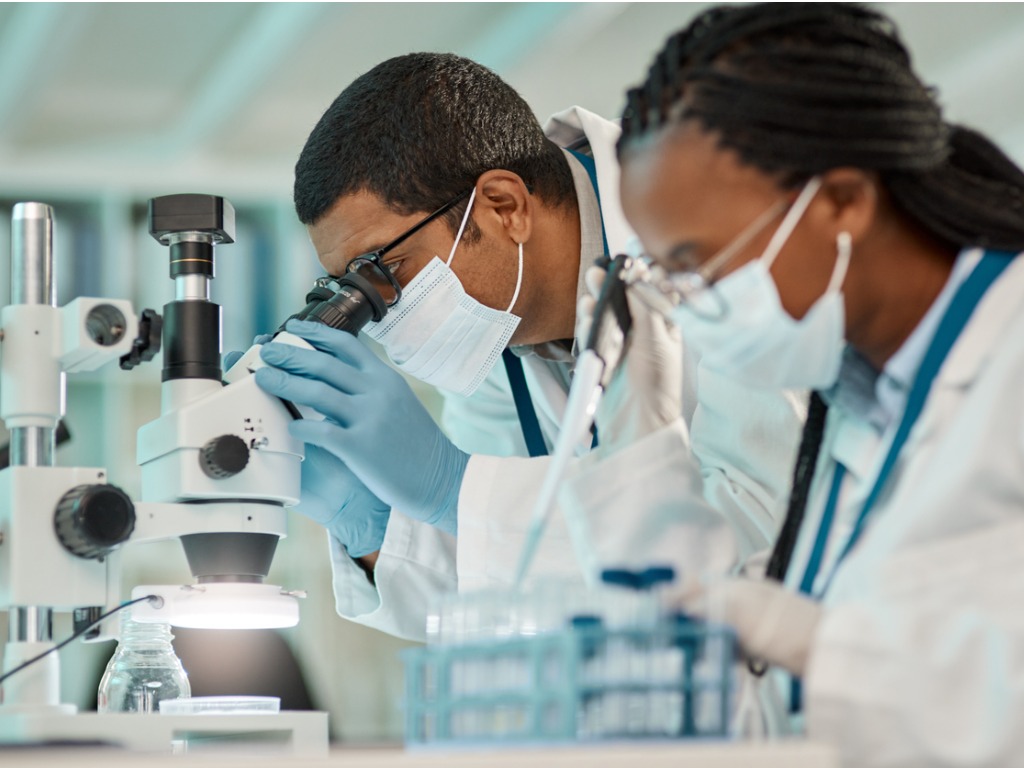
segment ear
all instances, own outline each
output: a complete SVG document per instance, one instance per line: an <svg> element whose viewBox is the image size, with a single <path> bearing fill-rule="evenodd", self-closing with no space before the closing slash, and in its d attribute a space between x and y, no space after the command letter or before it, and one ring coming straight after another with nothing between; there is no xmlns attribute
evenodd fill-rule
<svg viewBox="0 0 1024 768"><path fill-rule="evenodd" d="M500 169L495 169L486 172L478 178L476 186L476 198L474 206L477 210L474 220L486 232L494 236L510 239L516 243L526 243L531 236L536 200L530 193L523 179L516 173Z"/></svg>
<svg viewBox="0 0 1024 768"><path fill-rule="evenodd" d="M819 224L830 231L833 238L841 232L849 232L854 243L858 242L875 223L879 208L879 190L877 176L870 172L855 168L836 168L822 174L822 184L816 214Z"/></svg>

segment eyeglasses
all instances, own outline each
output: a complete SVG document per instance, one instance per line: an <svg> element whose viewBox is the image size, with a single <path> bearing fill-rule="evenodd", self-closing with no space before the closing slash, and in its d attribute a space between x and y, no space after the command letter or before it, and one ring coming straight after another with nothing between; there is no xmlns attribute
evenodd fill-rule
<svg viewBox="0 0 1024 768"><path fill-rule="evenodd" d="M666 299L674 306L684 304L696 314L709 318L722 318L727 310L723 300L713 288L725 267L790 204L787 200L779 200L744 229L728 244L695 269L671 273L661 267L653 266L646 283L662 294L662 302Z"/></svg>
<svg viewBox="0 0 1024 768"><path fill-rule="evenodd" d="M468 196L472 190L470 189L461 193L424 218L409 229L379 249L356 257L349 262L345 271L358 274L368 281L377 290L388 307L394 306L401 299L402 289L394 274L399 262L387 264L382 261L383 256L434 220L443 215Z"/></svg>

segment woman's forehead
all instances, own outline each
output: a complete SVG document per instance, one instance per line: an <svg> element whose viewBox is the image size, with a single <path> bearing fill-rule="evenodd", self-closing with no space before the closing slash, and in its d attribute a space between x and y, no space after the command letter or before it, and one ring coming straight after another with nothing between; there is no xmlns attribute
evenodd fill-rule
<svg viewBox="0 0 1024 768"><path fill-rule="evenodd" d="M742 205L742 199L749 197L752 202L776 198L780 191L772 177L749 164L743 163L736 151L721 145L716 134L704 130L692 120L687 123L661 130L649 140L626 151L622 158L622 195L624 208L640 200L645 207L659 201L670 208L704 209L726 205Z"/></svg>

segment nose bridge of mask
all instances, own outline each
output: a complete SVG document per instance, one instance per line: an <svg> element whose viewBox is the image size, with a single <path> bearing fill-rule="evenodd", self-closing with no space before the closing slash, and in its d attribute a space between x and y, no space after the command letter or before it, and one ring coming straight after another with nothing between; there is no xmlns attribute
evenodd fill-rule
<svg viewBox="0 0 1024 768"><path fill-rule="evenodd" d="M383 344L394 343L391 339L396 333L401 336L402 347L418 348L436 329L445 309L459 302L463 289L456 276L439 258L435 257L413 279L404 289L401 301L387 312L383 320L377 323L367 323L363 333ZM405 321L410 315L418 318L414 324ZM407 350L406 355L412 352Z"/></svg>

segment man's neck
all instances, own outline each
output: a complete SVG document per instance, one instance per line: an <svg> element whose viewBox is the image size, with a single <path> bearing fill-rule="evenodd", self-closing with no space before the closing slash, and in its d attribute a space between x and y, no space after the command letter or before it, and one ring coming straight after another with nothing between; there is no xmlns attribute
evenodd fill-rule
<svg viewBox="0 0 1024 768"><path fill-rule="evenodd" d="M569 204L557 209L545 209L541 214L543 242L535 259L545 265L532 302L523 317L521 332L514 340L515 344L536 345L573 339L576 321L576 306L581 284L581 270L589 267L591 261L605 251L602 214L593 178L579 157L563 149L563 156L573 178L574 198Z"/></svg>

